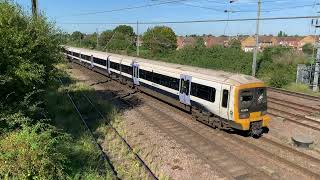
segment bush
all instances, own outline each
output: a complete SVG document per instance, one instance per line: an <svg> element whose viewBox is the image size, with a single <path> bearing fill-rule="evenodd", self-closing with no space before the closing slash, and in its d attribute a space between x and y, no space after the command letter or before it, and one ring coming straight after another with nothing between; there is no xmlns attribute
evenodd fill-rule
<svg viewBox="0 0 320 180"><path fill-rule="evenodd" d="M64 155L65 151L62 147L66 147L64 143L68 142L69 140L68 136L57 132L54 127L44 124L39 123L31 127L25 126L20 130L14 131L1 136L0 143L0 178L11 179L64 179L67 160L66 156Z"/></svg>
<svg viewBox="0 0 320 180"><path fill-rule="evenodd" d="M303 45L302 50L304 53L308 55L312 55L315 51L314 46L310 43L306 43L308 44Z"/></svg>
<svg viewBox="0 0 320 180"><path fill-rule="evenodd" d="M269 81L269 85L273 87L280 88L281 88L289 84L290 80L290 79L286 73L281 71L275 71L272 75Z"/></svg>
<svg viewBox="0 0 320 180"><path fill-rule="evenodd" d="M61 38L56 34L60 33L54 28L52 24L48 23L46 17L40 16L34 19L26 14L20 7L8 1L0 0L0 83L0 102L6 105L1 108L5 108L11 107L13 110L17 111L16 105L23 101L23 100L27 94L42 88L46 86L54 66L53 65L62 59L61 53L60 42ZM1 109L0 111L5 111Z"/></svg>

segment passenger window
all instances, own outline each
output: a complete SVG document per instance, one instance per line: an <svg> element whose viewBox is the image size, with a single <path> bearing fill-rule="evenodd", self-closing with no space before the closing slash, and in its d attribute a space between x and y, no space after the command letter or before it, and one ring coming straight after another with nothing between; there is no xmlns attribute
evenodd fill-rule
<svg viewBox="0 0 320 180"><path fill-rule="evenodd" d="M181 86L180 92L181 94L184 93L188 96L189 94L190 81L189 80L185 81L181 79L180 87Z"/></svg>
<svg viewBox="0 0 320 180"><path fill-rule="evenodd" d="M222 106L222 107L227 108L228 104L229 92L228 90L223 90Z"/></svg>
<svg viewBox="0 0 320 180"><path fill-rule="evenodd" d="M189 86L190 82L189 80L185 81L184 82L185 85L184 86L184 91L187 96L189 95L189 88L190 90Z"/></svg>
<svg viewBox="0 0 320 180"><path fill-rule="evenodd" d="M214 88L210 88L211 92L210 100L211 102L215 102L216 90Z"/></svg>

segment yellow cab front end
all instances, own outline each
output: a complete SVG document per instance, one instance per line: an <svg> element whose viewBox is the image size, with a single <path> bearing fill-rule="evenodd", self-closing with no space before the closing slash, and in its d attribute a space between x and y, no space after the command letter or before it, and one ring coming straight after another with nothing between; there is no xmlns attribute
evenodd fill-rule
<svg viewBox="0 0 320 180"><path fill-rule="evenodd" d="M241 130L245 131L249 131L253 135L261 135L263 132L268 130L270 118L267 114L267 89L265 84L261 82L257 83L241 85L236 87L235 90L234 105L235 103L234 110L234 119L235 123L241 126Z"/></svg>

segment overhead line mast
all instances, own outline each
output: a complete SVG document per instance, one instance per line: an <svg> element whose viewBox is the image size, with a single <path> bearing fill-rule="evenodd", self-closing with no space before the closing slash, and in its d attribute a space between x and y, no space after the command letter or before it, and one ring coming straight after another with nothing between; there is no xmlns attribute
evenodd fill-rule
<svg viewBox="0 0 320 180"><path fill-rule="evenodd" d="M256 44L254 50L252 66L252 76L254 76L255 78L256 74L257 58L258 51L259 47L259 32L260 24L261 8L261 0L258 0L258 11L257 15L256 32Z"/></svg>

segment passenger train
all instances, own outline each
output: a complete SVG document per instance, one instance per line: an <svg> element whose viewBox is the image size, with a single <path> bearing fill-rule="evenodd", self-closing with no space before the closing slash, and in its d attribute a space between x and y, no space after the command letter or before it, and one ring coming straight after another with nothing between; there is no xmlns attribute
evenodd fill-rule
<svg viewBox="0 0 320 180"><path fill-rule="evenodd" d="M234 130L239 130L252 136L259 136L268 131L270 118L267 114L267 96L266 85L261 81L251 76L188 66L168 63L126 56L115 54L65 46L64 52L68 59L111 77L129 85L145 93L153 96L173 105L192 113L196 119L206 124L215 128Z"/></svg>

